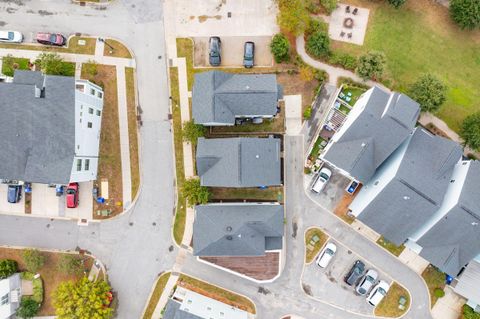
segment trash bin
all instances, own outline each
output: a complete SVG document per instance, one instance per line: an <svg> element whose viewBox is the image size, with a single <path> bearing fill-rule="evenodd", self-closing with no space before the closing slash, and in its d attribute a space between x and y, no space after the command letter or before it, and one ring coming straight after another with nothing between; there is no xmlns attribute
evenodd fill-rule
<svg viewBox="0 0 480 319"><path fill-rule="evenodd" d="M105 198L101 197L98 197L97 199L97 203L103 204L105 202Z"/></svg>

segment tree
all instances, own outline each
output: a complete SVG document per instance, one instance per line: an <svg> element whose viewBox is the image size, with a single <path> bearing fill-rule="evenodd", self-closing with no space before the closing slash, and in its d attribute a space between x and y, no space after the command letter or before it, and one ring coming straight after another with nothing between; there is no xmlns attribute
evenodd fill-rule
<svg viewBox="0 0 480 319"><path fill-rule="evenodd" d="M25 249L22 254L23 255L23 259L27 270L33 273L39 272L37 271L42 268L45 262L45 256L41 254L40 250L34 249Z"/></svg>
<svg viewBox="0 0 480 319"><path fill-rule="evenodd" d="M321 5L322 5L329 15L337 8L337 0L320 0Z"/></svg>
<svg viewBox="0 0 480 319"><path fill-rule="evenodd" d="M377 79L383 74L386 61L386 58L383 52L375 51L371 51L361 56L358 61L356 72L361 78L365 80L370 78Z"/></svg>
<svg viewBox="0 0 480 319"><path fill-rule="evenodd" d="M59 55L55 53L46 53L44 52L39 55L36 62L40 67L41 71L46 74L53 75L68 75L69 72L68 67L68 63L65 63Z"/></svg>
<svg viewBox="0 0 480 319"><path fill-rule="evenodd" d="M13 260L6 259L2 259L1 261L0 259L0 279L4 279L9 277L15 273L17 272L18 266L17 262Z"/></svg>
<svg viewBox="0 0 480 319"><path fill-rule="evenodd" d="M182 188L182 192L184 196L187 200L189 206L193 207L192 206L200 204L206 204L210 197L210 193L207 187L201 186L200 179L196 178L191 178L186 180Z"/></svg>
<svg viewBox="0 0 480 319"><path fill-rule="evenodd" d="M409 91L410 97L415 100L420 104L422 111L427 112L433 112L437 111L440 107L446 100L446 94L447 88L439 79L434 76L430 74L426 74L418 78L416 82L412 85Z"/></svg>
<svg viewBox="0 0 480 319"><path fill-rule="evenodd" d="M477 113L472 114L465 118L462 124L460 135L463 139L466 145L476 150L480 150L480 112L475 112Z"/></svg>
<svg viewBox="0 0 480 319"><path fill-rule="evenodd" d="M407 0L388 0L388 2L396 8L398 8L403 5L406 1Z"/></svg>
<svg viewBox="0 0 480 319"><path fill-rule="evenodd" d="M182 132L184 141L189 142L193 145L196 145L199 137L204 137L207 130L208 129L204 126L199 124L195 124L193 120L184 123L183 126Z"/></svg>
<svg viewBox="0 0 480 319"><path fill-rule="evenodd" d="M32 318L36 316L39 310L40 306L40 304L34 300L30 298L22 298L20 305L16 312L16 316L21 318L28 319Z"/></svg>
<svg viewBox="0 0 480 319"><path fill-rule="evenodd" d="M112 289L106 282L101 280L94 282L89 281L85 276L77 282L70 281L62 282L53 293L53 304L56 310L57 319L69 319L73 318L80 319L107 319L112 317L112 310L109 306L110 302L106 294Z"/></svg>
<svg viewBox="0 0 480 319"><path fill-rule="evenodd" d="M463 29L472 29L480 27L480 1L476 0L450 0L450 13L453 20Z"/></svg>
<svg viewBox="0 0 480 319"><path fill-rule="evenodd" d="M63 273L68 275L81 274L83 271L83 262L81 258L79 256L70 254L61 254L58 266L58 270Z"/></svg>
<svg viewBox="0 0 480 319"><path fill-rule="evenodd" d="M329 47L330 43L328 33L320 31L315 33L308 37L306 45L306 48L307 52L315 57L323 57L328 55L330 51Z"/></svg>
<svg viewBox="0 0 480 319"><path fill-rule="evenodd" d="M278 0L279 12L277 18L277 22L281 29L285 30L294 34L295 35L299 35L303 33L306 27L306 24L308 20L308 13L305 7L303 0Z"/></svg>
<svg viewBox="0 0 480 319"><path fill-rule="evenodd" d="M290 49L290 45L288 40L283 34L279 33L274 36L271 43L270 44L270 48L273 55L276 63L280 63L286 61L290 59L289 53Z"/></svg>

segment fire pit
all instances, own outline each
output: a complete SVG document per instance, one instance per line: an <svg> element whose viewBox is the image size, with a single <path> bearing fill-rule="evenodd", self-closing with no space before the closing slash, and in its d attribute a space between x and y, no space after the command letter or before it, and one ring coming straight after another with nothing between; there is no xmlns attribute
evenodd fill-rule
<svg viewBox="0 0 480 319"><path fill-rule="evenodd" d="M351 18L345 18L343 24L344 27L347 28L351 28L349 29L353 28L354 22L355 21Z"/></svg>

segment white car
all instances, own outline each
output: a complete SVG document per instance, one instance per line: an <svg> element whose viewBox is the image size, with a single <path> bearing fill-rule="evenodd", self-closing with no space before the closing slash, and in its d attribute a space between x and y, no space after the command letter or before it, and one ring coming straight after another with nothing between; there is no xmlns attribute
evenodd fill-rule
<svg viewBox="0 0 480 319"><path fill-rule="evenodd" d="M319 255L316 262L318 266L322 268L326 268L335 255L337 249L336 245L330 242L326 244L326 245Z"/></svg>
<svg viewBox="0 0 480 319"><path fill-rule="evenodd" d="M316 193L320 193L323 189L329 180L332 174L331 170L325 167L320 170L320 171L312 187L312 191Z"/></svg>
<svg viewBox="0 0 480 319"><path fill-rule="evenodd" d="M20 43L23 41L23 34L17 31L0 31L0 42Z"/></svg>
<svg viewBox="0 0 480 319"><path fill-rule="evenodd" d="M373 286L378 278L378 272L373 269L369 269L359 283L356 288L356 292L360 295L366 295L370 290Z"/></svg>
<svg viewBox="0 0 480 319"><path fill-rule="evenodd" d="M386 282L382 280L372 289L372 290L366 299L369 304L375 307L379 304L386 295L390 287L390 285Z"/></svg>

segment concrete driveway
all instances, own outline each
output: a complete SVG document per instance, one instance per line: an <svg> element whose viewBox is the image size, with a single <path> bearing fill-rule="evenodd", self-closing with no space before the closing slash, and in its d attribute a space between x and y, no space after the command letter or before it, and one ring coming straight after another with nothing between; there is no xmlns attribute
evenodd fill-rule
<svg viewBox="0 0 480 319"><path fill-rule="evenodd" d="M255 43L255 58L254 62L255 66L272 66L273 60L269 47L271 40L271 36L223 36L221 39L221 49L222 67L243 67L244 42L251 41ZM210 67L209 60L209 37L194 37L193 39L195 44L194 55L194 65L197 67ZM214 32L212 35L216 35Z"/></svg>
<svg viewBox="0 0 480 319"><path fill-rule="evenodd" d="M21 200L17 203L9 203L7 199L8 184L0 184L0 212L4 212L10 214L24 214L25 212L25 199L24 189L22 186L22 193Z"/></svg>
<svg viewBox="0 0 480 319"><path fill-rule="evenodd" d="M351 181L337 171L330 167L329 167L332 171L332 175L322 192L318 193L311 191L311 187L316 175L306 175L305 179L305 183L306 189L311 199L325 208L330 211L334 210L345 194L345 189ZM328 165L323 166L328 168Z"/></svg>
<svg viewBox="0 0 480 319"><path fill-rule="evenodd" d="M305 267L302 279L302 283L305 290L314 297L351 312L368 315L373 315L374 308L367 303L364 296L360 296L354 293L354 287L349 286L344 282L344 278L356 260L360 260L365 263L367 269L375 268L379 273L379 279L385 280L390 283L392 281L383 273L364 259L333 239L328 241L335 243L337 247L337 252L327 268L323 269L317 266L315 262Z"/></svg>

